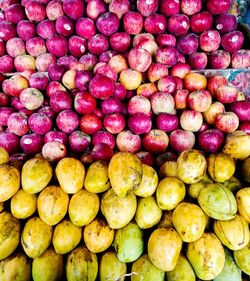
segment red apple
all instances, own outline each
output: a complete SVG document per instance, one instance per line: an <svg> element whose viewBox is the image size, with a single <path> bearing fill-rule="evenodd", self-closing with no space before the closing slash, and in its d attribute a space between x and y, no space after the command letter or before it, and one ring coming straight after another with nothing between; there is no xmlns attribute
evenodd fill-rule
<svg viewBox="0 0 250 281"><path fill-rule="evenodd" d="M128 120L128 126L131 131L135 134L144 134L149 132L152 126L152 122L150 117L149 114L142 113L138 112L130 116Z"/></svg>
<svg viewBox="0 0 250 281"><path fill-rule="evenodd" d="M180 153L184 151L184 150L188 150L192 149L195 143L195 136L193 132L180 129L176 129L175 131L171 132L171 134L169 136L169 143L172 149L177 152Z"/></svg>
<svg viewBox="0 0 250 281"><path fill-rule="evenodd" d="M156 43L160 45L161 46L170 46L175 47L176 43L176 39L174 35L172 34L159 34L156 38Z"/></svg>
<svg viewBox="0 0 250 281"><path fill-rule="evenodd" d="M81 17L84 13L85 12L85 8L84 1L80 0L64 0L63 3L63 10L66 15L74 20L76 20Z"/></svg>
<svg viewBox="0 0 250 281"><path fill-rule="evenodd" d="M18 97L22 91L23 90L29 87L29 83L27 79L21 75L19 74L14 74L14 75L10 77L10 78L3 81L2 86L3 91L8 95Z"/></svg>
<svg viewBox="0 0 250 281"><path fill-rule="evenodd" d="M46 46L49 52L57 57L61 57L67 54L68 50L67 41L63 36L59 35L56 35L52 36L46 40Z"/></svg>
<svg viewBox="0 0 250 281"><path fill-rule="evenodd" d="M20 21L25 19L25 13L23 7L19 4L13 4L9 6L4 12L5 19L15 24L16 24Z"/></svg>
<svg viewBox="0 0 250 281"><path fill-rule="evenodd" d="M187 110L183 111L180 117L180 124L182 129L187 131L196 132L201 128L203 121L203 116L200 112L192 110Z"/></svg>
<svg viewBox="0 0 250 281"><path fill-rule="evenodd" d="M6 20L2 20L4 21L0 21L0 28L1 32L0 35L0 39L4 40L2 41L7 41L12 38L15 37L16 37L16 29L14 24Z"/></svg>
<svg viewBox="0 0 250 281"><path fill-rule="evenodd" d="M56 31L54 22L50 20L46 19L47 20L44 20L39 23L38 24L36 29L37 33L38 36L46 40L47 39L51 36L55 34Z"/></svg>
<svg viewBox="0 0 250 281"><path fill-rule="evenodd" d="M149 67L147 73L148 78L150 82L154 82L165 76L169 74L168 68L165 64L161 63L152 63Z"/></svg>
<svg viewBox="0 0 250 281"><path fill-rule="evenodd" d="M156 119L156 125L157 129L163 130L165 132L170 132L176 129L178 129L177 128L179 124L178 117L176 115L172 114L164 113L162 113L158 115Z"/></svg>
<svg viewBox="0 0 250 281"><path fill-rule="evenodd" d="M56 124L59 129L60 130L68 134L73 132L78 127L79 123L79 118L77 114L74 111L70 110L62 110L58 115L56 119Z"/></svg>
<svg viewBox="0 0 250 281"><path fill-rule="evenodd" d="M165 152L168 146L169 140L168 136L167 135L164 131L157 129L153 129L144 135L142 140L144 148L149 152L155 154L159 154Z"/></svg>
<svg viewBox="0 0 250 281"><path fill-rule="evenodd" d="M204 118L208 124L214 124L216 116L221 113L223 113L225 112L225 108L223 104L219 102L215 101L217 102L213 102L209 108L208 109L208 110L203 113Z"/></svg>
<svg viewBox="0 0 250 281"><path fill-rule="evenodd" d="M215 24L215 26L219 33L222 34L235 30L237 27L237 19L235 15L229 14L220 14L220 15L216 17Z"/></svg>
<svg viewBox="0 0 250 281"><path fill-rule="evenodd" d="M69 136L69 146L71 151L75 153L83 153L87 147L91 144L91 137L88 135L80 131L73 131Z"/></svg>
<svg viewBox="0 0 250 281"><path fill-rule="evenodd" d="M17 23L17 28L16 26L17 33L19 37L20 38L25 41L36 36L36 27L35 23L27 20L21 20L21 21Z"/></svg>
<svg viewBox="0 0 250 281"><path fill-rule="evenodd" d="M80 127L82 131L83 132L89 135L91 135L95 133L100 130L101 130L102 126L102 122L100 118L95 114L93 113L88 113L90 114L85 114L85 115L81 117L80 122Z"/></svg>
<svg viewBox="0 0 250 281"><path fill-rule="evenodd" d="M201 74L197 73L190 73L186 75L184 79L184 88L190 91L203 90L205 90L207 85L207 80L205 76Z"/></svg>
<svg viewBox="0 0 250 281"><path fill-rule="evenodd" d="M190 22L188 16L183 14L177 14L170 16L168 20L168 32L178 37L187 34L188 31L190 27Z"/></svg>
<svg viewBox="0 0 250 281"><path fill-rule="evenodd" d="M189 93L189 91L185 89L180 89L182 90L178 90L174 93L175 107L177 109L185 109L187 106L187 100Z"/></svg>
<svg viewBox="0 0 250 281"><path fill-rule="evenodd" d="M25 13L28 19L31 21L39 22L45 19L46 17L46 7L43 3L33 0L31 0L27 2L25 6Z"/></svg>
<svg viewBox="0 0 250 281"><path fill-rule="evenodd" d="M128 112L131 116L132 115L139 112L149 114L151 109L151 105L149 99L141 95L136 95L129 100L128 105Z"/></svg>
<svg viewBox="0 0 250 281"><path fill-rule="evenodd" d="M75 26L77 35L78 35L86 39L88 39L95 35L96 33L96 28L93 20L89 18L85 17L82 17L78 19Z"/></svg>
<svg viewBox="0 0 250 281"><path fill-rule="evenodd" d="M130 9L130 4L129 0L111 0L110 4L109 5L109 11L115 13L119 19L121 19L123 15L127 13Z"/></svg>
<svg viewBox="0 0 250 281"><path fill-rule="evenodd" d="M3 73L8 73L13 71L14 69L14 61L12 57L8 55L4 55L0 57L0 72Z"/></svg>
<svg viewBox="0 0 250 281"><path fill-rule="evenodd" d="M134 70L141 72L145 72L148 68L151 63L151 55L147 50L139 48L134 48L132 49L131 49L128 55L128 60L130 67Z"/></svg>
<svg viewBox="0 0 250 281"><path fill-rule="evenodd" d="M105 2L101 0L89 0L86 7L86 13L87 17L93 20L95 20L99 17L98 16L106 12L107 9L106 6Z"/></svg>
<svg viewBox="0 0 250 281"><path fill-rule="evenodd" d="M116 14L111 12L106 12L108 13L101 14L98 18L96 22L96 26L98 31L102 34L106 36L110 36L118 31L119 27L119 19Z"/></svg>
<svg viewBox="0 0 250 281"><path fill-rule="evenodd" d="M62 16L58 18L57 17L55 24L55 28L57 33L62 36L67 37L73 34L74 30L74 24L73 20L66 16Z"/></svg>
<svg viewBox="0 0 250 281"><path fill-rule="evenodd" d="M185 55L190 55L195 52L197 51L199 43L198 40L198 36L193 33L189 33L185 35L184 35L177 40L177 47L180 52Z"/></svg>
<svg viewBox="0 0 250 281"><path fill-rule="evenodd" d="M16 37L9 39L6 43L6 50L9 55L13 57L17 57L16 56L25 54L25 45L22 39Z"/></svg>
<svg viewBox="0 0 250 281"><path fill-rule="evenodd" d="M250 50L248 50L242 49L244 50L239 50L236 52L232 54L231 61L232 68L246 68L250 67Z"/></svg>
<svg viewBox="0 0 250 281"><path fill-rule="evenodd" d="M40 54L36 59L35 64L38 71L43 72L47 72L50 65L56 63L56 58L53 54L47 53L42 53L44 54Z"/></svg>
<svg viewBox="0 0 250 281"><path fill-rule="evenodd" d="M227 85L228 83L228 81L226 77L221 75L215 75L213 76L209 78L208 77L208 82L207 87L209 91L213 97L216 96L216 93L219 87L223 85Z"/></svg>
<svg viewBox="0 0 250 281"><path fill-rule="evenodd" d="M144 28L146 32L153 34L160 34L165 32L167 27L167 22L165 16L161 14L158 14L154 13L145 18L144 24Z"/></svg>
<svg viewBox="0 0 250 281"><path fill-rule="evenodd" d="M209 0L205 2L207 3L206 4L208 11L214 15L225 13L227 13L229 10L231 5L231 1L229 0Z"/></svg>
<svg viewBox="0 0 250 281"><path fill-rule="evenodd" d="M107 37L101 34L97 34L89 38L87 45L89 52L95 55L99 55L104 52L107 51L109 47L109 43Z"/></svg>
<svg viewBox="0 0 250 281"><path fill-rule="evenodd" d="M178 52L176 48L174 47L170 47L160 46L157 51L155 57L157 63L165 64L167 67L171 67L177 63L177 56ZM151 82L153 82L152 80Z"/></svg>
<svg viewBox="0 0 250 281"><path fill-rule="evenodd" d="M175 103L173 96L168 93L162 92L158 92L154 94L153 94L150 100L151 102L152 109L153 113L157 115L161 113L172 113L174 109Z"/></svg>
<svg viewBox="0 0 250 281"><path fill-rule="evenodd" d="M28 133L29 130L28 119L27 115L23 113L12 113L9 117L7 123L7 124L9 131L19 136L22 136Z"/></svg>
<svg viewBox="0 0 250 281"><path fill-rule="evenodd" d="M215 30L210 30L208 31L204 31L199 37L199 44L201 49L206 52L211 52L217 50L219 47L221 42L221 38L219 32Z"/></svg>
<svg viewBox="0 0 250 281"><path fill-rule="evenodd" d="M244 41L244 36L242 32L240 31L232 31L223 35L221 39L221 44L224 50L229 53L233 53L239 50L240 50L243 45Z"/></svg>
<svg viewBox="0 0 250 281"><path fill-rule="evenodd" d="M52 21L53 21L60 17L64 15L63 7L62 6L62 2L58 0L53 0L49 2L46 7L46 14L48 19Z"/></svg>
<svg viewBox="0 0 250 281"><path fill-rule="evenodd" d="M166 16L171 16L179 13L180 11L180 1L178 0L161 0L160 3L160 9L161 13L165 15Z"/></svg>
<svg viewBox="0 0 250 281"><path fill-rule="evenodd" d="M113 148L114 150L116 140L114 135L109 132L101 130L93 134L92 138L92 142L94 146L100 143L104 143L110 146L112 150Z"/></svg>
<svg viewBox="0 0 250 281"><path fill-rule="evenodd" d="M225 69L229 67L231 61L231 57L229 53L223 50L219 50L215 51L210 54L209 61L210 67L214 69Z"/></svg>
<svg viewBox="0 0 250 281"><path fill-rule="evenodd" d="M177 83L175 77L167 75L159 79L158 84L157 82L157 87L159 91L164 92L168 94L172 94L176 91L177 85Z"/></svg>
<svg viewBox="0 0 250 281"><path fill-rule="evenodd" d="M123 131L118 134L116 140L116 145L119 151L126 152L135 153L139 151L141 147L141 139L139 135L135 134L128 130L124 131Z"/></svg>
<svg viewBox="0 0 250 281"><path fill-rule="evenodd" d="M142 16L147 17L156 12L158 8L159 2L159 0L149 0L151 1L143 0L139 0L136 2L136 6L138 11Z"/></svg>
<svg viewBox="0 0 250 281"><path fill-rule="evenodd" d="M141 14L137 12L131 11L130 11L126 13L123 18L123 27L125 31L129 34L134 35L138 34L142 31L143 25L143 18Z"/></svg>
<svg viewBox="0 0 250 281"><path fill-rule="evenodd" d="M97 74L90 82L89 87L89 91L91 95L95 98L102 99L106 99L112 96L115 90L115 85L113 81L109 78L103 75L99 74Z"/></svg>
<svg viewBox="0 0 250 281"><path fill-rule="evenodd" d="M212 103L212 98L210 93L206 90L200 90L192 92L188 95L188 97L187 102L188 100L188 106L193 110L200 112L204 112L208 110Z"/></svg>
<svg viewBox="0 0 250 281"><path fill-rule="evenodd" d="M137 95L140 95L146 98L150 98L153 94L157 92L158 90L155 84L156 83L145 83L141 85L137 88Z"/></svg>
<svg viewBox="0 0 250 281"><path fill-rule="evenodd" d="M127 51L130 45L131 41L131 39L128 33L126 32L118 32L110 36L109 41L110 45L112 49L118 52L123 52Z"/></svg>
<svg viewBox="0 0 250 281"><path fill-rule="evenodd" d="M193 52L188 58L188 63L191 67L191 68L196 70L205 69L207 65L208 61L208 58L205 52Z"/></svg>
<svg viewBox="0 0 250 281"><path fill-rule="evenodd" d="M216 97L218 100L220 102L224 104L231 103L235 102L237 99L238 89L233 86L227 85L223 85L219 87L216 92Z"/></svg>
<svg viewBox="0 0 250 281"><path fill-rule="evenodd" d="M187 0L182 0L181 3L181 9L182 13L183 13L190 16L199 12L202 8L202 0L191 0L193 1Z"/></svg>
<svg viewBox="0 0 250 281"><path fill-rule="evenodd" d="M103 122L104 128L109 132L113 134L117 134L121 132L125 127L126 123L125 119L122 114L118 113L114 113L105 116Z"/></svg>
<svg viewBox="0 0 250 281"><path fill-rule="evenodd" d="M179 63L181 62L177 63L172 67L170 71L170 75L179 77L179 78L183 79L187 74L191 72L191 68L189 64L185 63Z"/></svg>
<svg viewBox="0 0 250 281"><path fill-rule="evenodd" d="M215 127L221 131L225 133L231 133L237 130L237 129L239 125L239 119L237 115L235 113L231 112L223 112L225 113L220 113L216 116L215 121Z"/></svg>
<svg viewBox="0 0 250 281"><path fill-rule="evenodd" d="M203 32L211 29L213 25L213 18L210 12L206 11L202 11L202 12L192 15L190 19L190 25L192 32L197 33L199 34Z"/></svg>

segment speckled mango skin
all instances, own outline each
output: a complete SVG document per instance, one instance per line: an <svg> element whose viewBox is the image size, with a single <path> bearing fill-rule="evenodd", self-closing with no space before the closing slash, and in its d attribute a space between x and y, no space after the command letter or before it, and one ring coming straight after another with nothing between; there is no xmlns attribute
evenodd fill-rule
<svg viewBox="0 0 250 281"><path fill-rule="evenodd" d="M244 160L250 156L250 136L248 135L240 135L232 138L226 143L223 149L223 152L229 155L234 159Z"/></svg>
<svg viewBox="0 0 250 281"><path fill-rule="evenodd" d="M125 226L131 221L135 214L137 207L137 200L135 194L132 193L124 198L117 196L112 188L111 187L108 191L103 194L101 201L101 211L104 216L106 219L109 226L113 229L117 229L121 228Z"/></svg>
<svg viewBox="0 0 250 281"><path fill-rule="evenodd" d="M66 261L66 276L68 281L75 281L82 280L95 281L98 273L98 263L96 254L92 253L84 246L78 246L78 247L68 254Z"/></svg>
<svg viewBox="0 0 250 281"><path fill-rule="evenodd" d="M214 181L223 183L227 180L232 177L235 171L235 163L233 159L228 155L224 153L218 153L216 154L211 154L207 159L208 167L208 172L211 177Z"/></svg>
<svg viewBox="0 0 250 281"><path fill-rule="evenodd" d="M67 212L69 201L69 197L67 193L66 193L58 186L51 185L51 186L46 187L39 195L37 201L37 205L38 213L41 219L46 223L50 225L55 225L61 221L66 214Z"/></svg>
<svg viewBox="0 0 250 281"><path fill-rule="evenodd" d="M4 148L0 147L0 165L3 164L5 164L9 162L9 155L8 153Z"/></svg>
<svg viewBox="0 0 250 281"><path fill-rule="evenodd" d="M194 204L183 202L177 206L173 212L173 224L175 228L179 234L183 242L191 242L195 241L201 237L205 229L206 223L206 218L204 213L200 207Z"/></svg>
<svg viewBox="0 0 250 281"><path fill-rule="evenodd" d="M193 149L189 150L187 150L182 152L177 159L177 172L178 176L184 183L189 184L195 183L201 180L203 177L205 173L207 166L206 160L204 156L202 155L200 151Z"/></svg>
<svg viewBox="0 0 250 281"><path fill-rule="evenodd" d="M0 260L2 260L6 258L12 254L14 252L18 245L20 240L21 230L21 225L18 219L15 218L11 213L7 212L2 212L0 215Z"/></svg>
<svg viewBox="0 0 250 281"><path fill-rule="evenodd" d="M199 194L200 190L208 184L211 183L213 183L213 180L205 173L203 177L199 182L191 184L188 186L187 191L190 197L191 197L195 199L197 199Z"/></svg>
<svg viewBox="0 0 250 281"><path fill-rule="evenodd" d="M240 190L236 193L236 198L238 209L239 214L249 223L250 223L250 187L246 187Z"/></svg>
<svg viewBox="0 0 250 281"><path fill-rule="evenodd" d="M22 168L21 179L22 188L27 192L33 194L38 193L44 189L49 183L53 175L53 171L51 166L49 162L45 159L41 157L36 157L26 161Z"/></svg>
<svg viewBox="0 0 250 281"><path fill-rule="evenodd" d="M56 167L55 171L59 184L63 191L69 194L74 194L81 190L83 188L85 176L85 169L82 163L77 159L70 157L65 157L59 161Z"/></svg>
<svg viewBox="0 0 250 281"><path fill-rule="evenodd" d="M110 180L111 186L116 194L120 197L125 197L131 193L134 189L138 187L141 182L143 174L142 164L139 158L135 155L131 153L125 152L119 152L113 156L109 164L108 169L108 175Z"/></svg>
<svg viewBox="0 0 250 281"><path fill-rule="evenodd" d="M97 161L90 165L90 166L87 171L84 183L84 186L87 191L95 193L99 193L107 191L110 187L110 182L108 176L108 167L107 163L101 161Z"/></svg>
<svg viewBox="0 0 250 281"><path fill-rule="evenodd" d="M250 275L250 241L245 247L239 250L234 251L234 258L237 265L242 271L248 275Z"/></svg>
<svg viewBox="0 0 250 281"><path fill-rule="evenodd" d="M193 268L196 274L200 279L205 280L210 280L215 278L222 270L224 266L225 260L225 255L223 247L220 241L214 233L204 233L201 238L193 242L187 244L187 249L186 253L187 257Z"/></svg>
<svg viewBox="0 0 250 281"><path fill-rule="evenodd" d="M52 236L52 226L50 226L44 222L38 217L33 217L27 221L23 229L21 237L21 243L24 250L27 255L31 258L36 258L43 254L47 249L49 246L51 242Z"/></svg>
<svg viewBox="0 0 250 281"><path fill-rule="evenodd" d="M9 164L1 164L0 167L0 202L2 202L6 201L12 197L18 190L20 187L20 173L17 168L14 167Z"/></svg>
<svg viewBox="0 0 250 281"><path fill-rule="evenodd" d="M242 173L243 177L246 182L250 182L250 157L249 157L243 161L242 166Z"/></svg>
<svg viewBox="0 0 250 281"><path fill-rule="evenodd" d="M180 254L178 259L177 262L175 269L166 273L167 279L169 281L179 281L183 280L188 281L195 281L196 279L196 277L193 269L186 257L182 254Z"/></svg>
<svg viewBox="0 0 250 281"><path fill-rule="evenodd" d="M158 183L158 176L156 172L152 167L145 164L142 164L142 170L143 172L142 179L138 187L135 189L134 190L135 195L142 197L147 197L153 195L157 187Z"/></svg>
<svg viewBox="0 0 250 281"><path fill-rule="evenodd" d="M215 233L222 243L224 245L231 250L238 250L243 248L248 244L249 240L249 229L248 224L242 216L238 215L236 215L232 220L224 221L215 220L213 225L214 231Z"/></svg>
<svg viewBox="0 0 250 281"><path fill-rule="evenodd" d="M112 243L114 239L115 233L115 231L108 226L107 222L103 219L96 218L89 224L85 226L83 232L83 236L85 244L89 250L93 253L99 253L105 251Z"/></svg>
<svg viewBox="0 0 250 281"><path fill-rule="evenodd" d="M34 259L33 258L32 267L32 276L34 281L59 281L62 279L63 275L63 256L56 253L55 252L53 248L49 248L40 256Z"/></svg>
<svg viewBox="0 0 250 281"><path fill-rule="evenodd" d="M58 224L57 224L54 230L53 235L52 242L56 253L59 254L65 254L69 252L75 248L80 242L82 237L82 228L73 224L70 220L66 219L65 219Z"/></svg>
<svg viewBox="0 0 250 281"><path fill-rule="evenodd" d="M5 259L0 261L0 280L3 281L29 281L31 278L31 263L27 256L22 253L15 253L17 254L13 254Z"/></svg>
<svg viewBox="0 0 250 281"><path fill-rule="evenodd" d="M138 273L131 276L131 281L142 281L140 280L147 281L152 281L150 280L159 281L164 281L165 276L165 272L155 267L151 262L147 254L145 254L143 255L133 263L132 268L132 272L134 272ZM143 276L143 280L142 278Z"/></svg>
<svg viewBox="0 0 250 281"><path fill-rule="evenodd" d="M159 269L166 271L170 271L174 269L177 263L178 258L182 248L182 241L179 235L175 229L171 228L159 228L154 230L150 236L148 242L148 253L150 260L153 264L155 266Z"/></svg>
<svg viewBox="0 0 250 281"><path fill-rule="evenodd" d="M127 271L127 267L126 263L122 262L119 260L115 251L108 251L110 252L105 252L102 256L100 260L99 269L99 275L100 281L115 280L124 281L126 277L122 277Z"/></svg>
<svg viewBox="0 0 250 281"><path fill-rule="evenodd" d="M200 206L207 215L212 218L219 220L230 220L234 218L237 212L237 205L236 200L232 192L226 187L219 183L214 183L212 184L208 184L206 187L202 188L199 194L198 198L198 202Z"/></svg>

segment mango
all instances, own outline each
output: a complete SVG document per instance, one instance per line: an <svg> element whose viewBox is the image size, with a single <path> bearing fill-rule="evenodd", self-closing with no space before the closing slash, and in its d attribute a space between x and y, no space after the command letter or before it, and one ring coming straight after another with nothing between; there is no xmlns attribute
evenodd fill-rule
<svg viewBox="0 0 250 281"><path fill-rule="evenodd" d="M244 179L246 182L250 182L250 157L249 157L243 161L242 166L242 175Z"/></svg>
<svg viewBox="0 0 250 281"><path fill-rule="evenodd" d="M4 148L0 147L0 165L3 164L5 164L9 162L9 155L8 153Z"/></svg>
<svg viewBox="0 0 250 281"><path fill-rule="evenodd" d="M173 211L163 211L161 219L157 226L159 227L157 228L171 228L175 227L173 225Z"/></svg>
<svg viewBox="0 0 250 281"><path fill-rule="evenodd" d="M227 142L224 147L223 150L224 153L229 155L230 156L234 159L243 160L247 159L250 155L250 136L248 135L240 135L234 137Z"/></svg>
<svg viewBox="0 0 250 281"><path fill-rule="evenodd" d="M239 214L249 223L250 223L250 187L246 187L240 190L236 193L236 198L238 210Z"/></svg>
<svg viewBox="0 0 250 281"><path fill-rule="evenodd" d="M245 247L239 250L234 251L234 258L237 265L245 274L250 275L250 241Z"/></svg>
<svg viewBox="0 0 250 281"><path fill-rule="evenodd" d="M205 174L201 180L195 183L189 185L187 189L188 194L191 198L196 199L197 199L201 189L207 185L207 184L212 183L213 183L213 181L205 172Z"/></svg>

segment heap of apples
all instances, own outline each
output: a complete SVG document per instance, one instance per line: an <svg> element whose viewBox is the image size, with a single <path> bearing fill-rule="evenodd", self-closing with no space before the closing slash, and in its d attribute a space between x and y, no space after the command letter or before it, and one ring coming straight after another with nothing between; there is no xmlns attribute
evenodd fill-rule
<svg viewBox="0 0 250 281"><path fill-rule="evenodd" d="M249 134L250 128L250 102L221 76L215 76L208 79L202 75L190 71L207 68L224 69L228 67L239 68L250 68L250 50L242 49L245 37L237 29L237 20L235 16L228 14L231 0L139 0L135 1L121 0L21 0L3 0L0 4L0 82L2 89L0 93L0 146L4 147L13 158L24 159L39 153L52 162L60 160L68 154L82 155L82 161L90 163L96 160L109 160L116 150L136 153L151 164L154 155L165 153L170 148L177 153L193 147L198 147L206 152L214 153L221 148L228 134L240 131Z"/></svg>

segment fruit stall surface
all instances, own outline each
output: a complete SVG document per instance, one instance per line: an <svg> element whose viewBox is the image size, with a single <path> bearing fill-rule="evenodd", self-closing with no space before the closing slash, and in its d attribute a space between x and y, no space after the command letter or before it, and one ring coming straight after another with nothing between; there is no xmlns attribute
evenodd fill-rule
<svg viewBox="0 0 250 281"><path fill-rule="evenodd" d="M125 281L194 281L198 280L231 281L247 281L250 277L250 38L249 0L0 0L0 281Z"/></svg>

